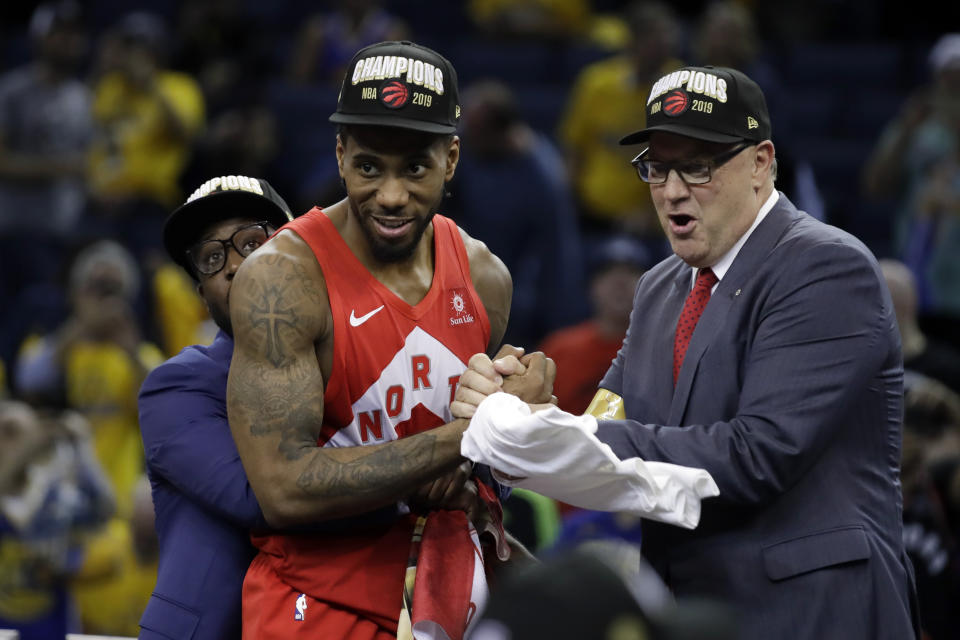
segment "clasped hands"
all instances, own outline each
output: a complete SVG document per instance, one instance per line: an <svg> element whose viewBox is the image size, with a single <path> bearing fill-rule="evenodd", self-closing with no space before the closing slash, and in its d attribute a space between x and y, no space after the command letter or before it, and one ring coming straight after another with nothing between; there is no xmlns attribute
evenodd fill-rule
<svg viewBox="0 0 960 640"><path fill-rule="evenodd" d="M552 393L556 372L556 363L541 352L525 354L521 348L504 345L492 361L486 354L476 354L468 361L468 368L461 377L451 408L454 417L468 419L473 417L480 403L488 396L498 392L505 392L516 396L528 404L532 412L555 406L558 400ZM524 479L496 471L494 477L513 482Z"/></svg>
<svg viewBox="0 0 960 640"><path fill-rule="evenodd" d="M501 391L515 395L529 404L532 410L536 411L556 405L557 399L552 393L556 370L555 363L541 352L526 354L522 348L504 345L493 359L485 354L479 353L470 358L467 370L462 374L451 409L454 417L468 419L472 417L480 403L489 395ZM437 478L418 489L410 499L413 504L423 507L465 511L472 522L478 524L486 514L485 506L478 496L476 487L471 478L473 464L467 460L451 472ZM503 475L509 479L518 479Z"/></svg>
<svg viewBox="0 0 960 640"><path fill-rule="evenodd" d="M525 354L522 348L504 345L492 361L486 354L478 353L470 358L467 369L461 377L451 408L454 417L468 419L473 417L479 404L488 396L497 392L505 392L516 396L530 405L534 412L557 404L557 398L551 394L556 373L556 366L552 359L548 358L541 352Z"/></svg>

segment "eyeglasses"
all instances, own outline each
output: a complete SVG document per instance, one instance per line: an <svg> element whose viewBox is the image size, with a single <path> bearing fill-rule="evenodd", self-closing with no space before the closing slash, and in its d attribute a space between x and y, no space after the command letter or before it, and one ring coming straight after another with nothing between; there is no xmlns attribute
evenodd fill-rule
<svg viewBox="0 0 960 640"><path fill-rule="evenodd" d="M187 254L194 268L201 274L208 276L216 274L225 267L227 254L231 245L244 259L268 240L272 226L267 221L262 221L237 229L228 240L212 239L201 242L187 250Z"/></svg>
<svg viewBox="0 0 960 640"><path fill-rule="evenodd" d="M631 162L635 167L640 178L645 182L652 184L661 184L667 181L670 171L675 169L683 181L689 184L704 184L710 182L713 170L723 165L749 146L755 146L757 142L749 142L727 150L709 159L672 163L650 160L643 158L649 151L649 147L636 156Z"/></svg>

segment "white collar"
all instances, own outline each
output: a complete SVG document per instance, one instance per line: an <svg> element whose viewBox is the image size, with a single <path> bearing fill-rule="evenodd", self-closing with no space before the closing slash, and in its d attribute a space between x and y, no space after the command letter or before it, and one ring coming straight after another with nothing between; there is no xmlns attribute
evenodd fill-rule
<svg viewBox="0 0 960 640"><path fill-rule="evenodd" d="M751 225L747 230L738 240L711 268L713 272L717 277L719 283L731 266L739 252L751 234L766 216L776 203L779 197L779 192L774 188L771 194L761 207L757 214L755 219ZM692 268L691 283L692 287L699 269L697 268Z"/></svg>

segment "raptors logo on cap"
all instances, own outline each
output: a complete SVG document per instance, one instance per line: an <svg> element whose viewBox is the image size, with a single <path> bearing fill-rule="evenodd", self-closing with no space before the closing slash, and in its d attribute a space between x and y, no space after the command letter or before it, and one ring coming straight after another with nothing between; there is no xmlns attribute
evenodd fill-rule
<svg viewBox="0 0 960 640"><path fill-rule="evenodd" d="M691 100L687 92L678 89L668 94L663 101L663 111L665 115L673 117L681 115L689 108Z"/></svg>
<svg viewBox="0 0 960 640"><path fill-rule="evenodd" d="M384 83L380 89L380 100L383 105L392 109L397 109L401 108L407 104L409 97L409 90L406 84L397 80L391 80Z"/></svg>

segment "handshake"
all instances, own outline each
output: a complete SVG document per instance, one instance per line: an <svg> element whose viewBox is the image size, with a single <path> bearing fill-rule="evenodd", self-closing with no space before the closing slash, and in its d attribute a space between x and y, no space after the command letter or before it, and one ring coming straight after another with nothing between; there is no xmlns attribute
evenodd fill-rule
<svg viewBox="0 0 960 640"><path fill-rule="evenodd" d="M504 345L492 361L486 354L478 353L470 358L467 369L462 375L451 408L454 417L468 419L472 418L481 402L493 393L504 392L513 395L527 403L533 412L557 405L557 399L552 393L556 372L556 364L541 352L525 354L523 348Z"/></svg>

